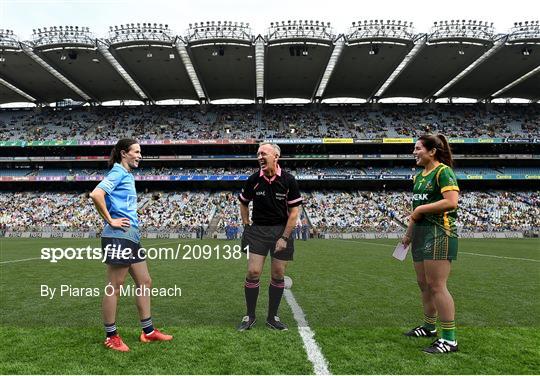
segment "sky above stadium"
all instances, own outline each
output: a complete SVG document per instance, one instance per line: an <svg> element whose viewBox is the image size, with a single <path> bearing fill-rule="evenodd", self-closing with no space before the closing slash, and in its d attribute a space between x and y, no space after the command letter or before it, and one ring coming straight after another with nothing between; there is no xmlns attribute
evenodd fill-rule
<svg viewBox="0 0 540 376"><path fill-rule="evenodd" d="M293 19L329 21L337 34L346 32L352 21L368 19L396 19L414 22L415 32L427 32L435 20L472 19L493 22L497 32L506 33L515 21L536 20L540 15L540 0L515 0L511 2L458 0L447 1L405 0L399 1L393 0L361 1L342 0L324 1L290 0L232 0L228 1L208 0L187 1L177 0L152 0L148 1L106 0L0 0L0 28L11 29L22 40L31 39L32 29L45 26L74 25L89 27L97 37L106 37L109 26L132 22L152 22L168 24L177 35L185 35L189 23L216 20L241 21L250 23L254 34L265 34L270 22Z"/></svg>

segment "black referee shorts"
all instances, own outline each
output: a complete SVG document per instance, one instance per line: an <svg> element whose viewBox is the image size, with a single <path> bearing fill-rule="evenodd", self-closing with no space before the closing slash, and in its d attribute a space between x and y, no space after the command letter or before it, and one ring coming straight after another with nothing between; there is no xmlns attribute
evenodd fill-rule
<svg viewBox="0 0 540 376"><path fill-rule="evenodd" d="M292 237L287 241L287 247L282 251L275 253L275 247L277 242L283 234L285 227L284 225L270 226L251 225L245 227L242 237L242 251L246 253L246 247L248 248L250 253L266 256L270 253L270 256L277 259L287 261L293 260L294 248L294 241Z"/></svg>

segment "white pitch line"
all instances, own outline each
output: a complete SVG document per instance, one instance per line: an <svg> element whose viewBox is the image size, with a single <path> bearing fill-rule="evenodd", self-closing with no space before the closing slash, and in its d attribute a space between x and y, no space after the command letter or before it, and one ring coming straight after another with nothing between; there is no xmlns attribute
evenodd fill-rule
<svg viewBox="0 0 540 376"><path fill-rule="evenodd" d="M474 253L468 252L458 251L458 254L464 254L476 256L487 257L503 259L516 260L527 261L536 262L540 262L540 260L535 259L523 258L515 257L501 256L486 254ZM342 240L342 241L358 243L368 244L386 247L394 247L393 245L383 244L366 241L353 240L339 239L334 239L337 240Z"/></svg>
<svg viewBox="0 0 540 376"><path fill-rule="evenodd" d="M331 375L328 367L328 363L314 338L314 333L309 326L304 313L302 309L297 302L293 294L288 288L284 290L285 299L291 308L294 317L298 325L298 329L304 345L308 359L313 365L314 371L316 375Z"/></svg>
<svg viewBox="0 0 540 376"><path fill-rule="evenodd" d="M4 261L0 262L0 264L13 263L26 261L33 260L42 259L39 257L35 258L32 258L20 259Z"/></svg>
<svg viewBox="0 0 540 376"><path fill-rule="evenodd" d="M501 256L482 254L466 252L459 252L458 250L458 253L472 255L486 257L498 258L505 259L516 260L529 261L536 262L540 262L540 260L524 258L510 257L505 256Z"/></svg>

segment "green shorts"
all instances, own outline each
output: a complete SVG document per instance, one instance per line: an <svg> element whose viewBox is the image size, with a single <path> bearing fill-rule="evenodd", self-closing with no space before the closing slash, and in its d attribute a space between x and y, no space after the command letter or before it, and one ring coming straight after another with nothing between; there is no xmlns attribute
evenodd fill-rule
<svg viewBox="0 0 540 376"><path fill-rule="evenodd" d="M417 224L414 228L411 246L412 257L414 262L420 262L426 260L457 260L458 243L458 239L459 238L447 235L446 231L438 226L431 224Z"/></svg>

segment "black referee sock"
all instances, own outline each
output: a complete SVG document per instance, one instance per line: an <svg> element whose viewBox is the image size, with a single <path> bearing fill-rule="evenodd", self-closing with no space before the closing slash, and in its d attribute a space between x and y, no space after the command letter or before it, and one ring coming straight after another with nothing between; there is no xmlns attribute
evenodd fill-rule
<svg viewBox="0 0 540 376"><path fill-rule="evenodd" d="M154 329L151 317L149 317L149 318L141 320L140 321L141 326L144 333L148 335L154 331Z"/></svg>
<svg viewBox="0 0 540 376"><path fill-rule="evenodd" d="M273 320L277 314L280 303L283 293L285 285L284 283L284 279L276 279L272 278L269 287L269 302L268 319Z"/></svg>
<svg viewBox="0 0 540 376"><path fill-rule="evenodd" d="M117 335L117 331L115 323L110 324L106 324L106 323L104 324L106 333L106 337L111 337L115 335Z"/></svg>
<svg viewBox="0 0 540 376"><path fill-rule="evenodd" d="M247 279L246 277L244 288L245 292L245 296L247 311L246 315L250 317L255 317L255 313L257 301L259 293L259 289L260 283L259 279Z"/></svg>

